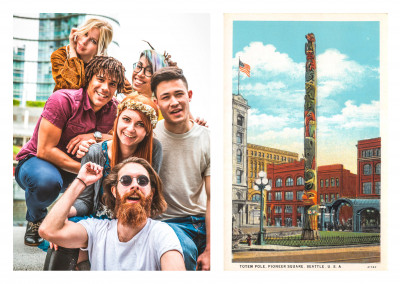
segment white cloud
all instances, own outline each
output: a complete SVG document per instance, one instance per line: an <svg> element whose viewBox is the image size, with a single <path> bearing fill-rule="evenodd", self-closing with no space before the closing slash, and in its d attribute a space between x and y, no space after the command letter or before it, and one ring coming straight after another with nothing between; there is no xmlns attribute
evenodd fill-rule
<svg viewBox="0 0 400 284"><path fill-rule="evenodd" d="M261 112L257 109L253 109L253 108L248 110L248 129L251 130L255 130L256 132L260 131L264 131L272 129L280 129L286 126L288 122L288 118L284 116L278 116L268 115L264 113L259 113Z"/></svg>
<svg viewBox="0 0 400 284"><path fill-rule="evenodd" d="M345 102L345 106L342 110L340 114L334 115L330 117L326 117L322 116L318 118L318 125L319 133L327 134L337 130L338 129L350 129L359 128L374 127L379 128L380 119L380 105L379 101L373 101L369 104L362 104L358 106L354 104L354 101L349 100Z"/></svg>
<svg viewBox="0 0 400 284"><path fill-rule="evenodd" d="M232 63L234 67L238 65L238 58L240 57L242 62L249 64L251 68L251 72L252 76L258 76L267 77L272 75L274 76L282 74L286 76L293 77L299 77L304 76L304 63L299 64L294 62L287 53L281 53L276 50L276 47L270 44L264 45L260 42L252 42L243 49L245 50L236 53Z"/></svg>

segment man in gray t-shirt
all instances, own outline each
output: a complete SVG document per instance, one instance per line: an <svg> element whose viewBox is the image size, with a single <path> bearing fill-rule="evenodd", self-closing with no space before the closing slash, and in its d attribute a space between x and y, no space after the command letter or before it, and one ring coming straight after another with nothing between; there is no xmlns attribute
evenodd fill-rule
<svg viewBox="0 0 400 284"><path fill-rule="evenodd" d="M110 209L116 219L108 220L102 220L91 218L76 223L66 220L69 210L76 199L85 188L101 178L103 170L101 166L91 162L86 163L79 172L77 177L46 217L39 229L39 234L45 239L64 248L81 248L88 251L91 266L91 270L185 270L182 249L178 239L173 230L167 225L161 222L150 219L166 210L166 203L162 194L162 184L160 178L147 161L143 159L132 157L115 166L103 182L105 206Z"/></svg>
<svg viewBox="0 0 400 284"><path fill-rule="evenodd" d="M159 173L165 187L164 196L169 208L157 218L167 223L173 228L181 243L185 259L186 270L210 270L210 132L208 128L196 124L191 118L189 106L192 96L192 91L188 89L188 85L181 69L174 67L166 67L159 70L152 76L151 87L164 119L158 123L155 133L163 147L163 159Z"/></svg>

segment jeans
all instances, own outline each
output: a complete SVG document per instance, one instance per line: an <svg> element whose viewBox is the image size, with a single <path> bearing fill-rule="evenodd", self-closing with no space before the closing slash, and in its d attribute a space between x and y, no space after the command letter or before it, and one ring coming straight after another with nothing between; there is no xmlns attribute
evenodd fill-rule
<svg viewBox="0 0 400 284"><path fill-rule="evenodd" d="M15 178L20 187L25 191L25 198L27 207L26 220L30 222L37 222L43 219L47 214L47 207L51 205L57 198L59 194L64 191L77 175L60 169L51 163L36 157L37 156L31 156L19 161L19 162L15 170Z"/></svg>
<svg viewBox="0 0 400 284"><path fill-rule="evenodd" d="M197 260L198 255L201 255L205 249L206 245L206 234L205 217L199 216L189 216L187 217L181 217L170 219L164 220L175 232L180 242L183 251L186 270L196 270Z"/></svg>

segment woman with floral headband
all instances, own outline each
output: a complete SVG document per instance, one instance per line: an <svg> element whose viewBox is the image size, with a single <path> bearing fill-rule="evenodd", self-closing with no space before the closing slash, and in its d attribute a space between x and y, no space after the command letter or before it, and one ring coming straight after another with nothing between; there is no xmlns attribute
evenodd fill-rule
<svg viewBox="0 0 400 284"><path fill-rule="evenodd" d="M51 56L52 74L55 84L54 92L60 89L80 89L85 83L85 66L95 55L107 55L107 48L112 40L113 34L113 28L108 22L103 20L93 18L86 21L83 25L78 28L72 28L69 37L69 45L60 48L53 52ZM126 79L123 93L128 94L132 92L131 85Z"/></svg>
<svg viewBox="0 0 400 284"><path fill-rule="evenodd" d="M103 167L103 177L95 183L87 187L78 198L71 208L68 216L72 221L76 222L84 218L92 217L99 218L111 218L113 217L101 201L102 195L102 181L109 173L114 166L127 158L134 156L147 160L158 174L162 160L162 150L161 143L153 137L153 131L158 120L158 106L150 99L141 95L128 95L118 106L118 112L114 124L114 128L113 139L88 146L81 146L77 156L83 156L81 166L89 162L93 162ZM58 250L49 250L46 258L44 270L74 270L78 257L79 249L72 249L58 248ZM87 259L87 255L80 254L79 263Z"/></svg>

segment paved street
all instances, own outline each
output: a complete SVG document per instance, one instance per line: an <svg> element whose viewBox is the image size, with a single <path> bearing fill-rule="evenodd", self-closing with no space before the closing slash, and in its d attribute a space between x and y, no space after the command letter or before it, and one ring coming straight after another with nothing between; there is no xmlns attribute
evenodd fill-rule
<svg viewBox="0 0 400 284"><path fill-rule="evenodd" d="M26 227L22 226L23 227L13 226L13 270L16 271L26 270L33 271L39 271L43 270L43 266L46 255L46 253L36 247L31 247L24 245L24 236Z"/></svg>
<svg viewBox="0 0 400 284"><path fill-rule="evenodd" d="M286 249L281 251L262 250L258 251L242 251L233 253L233 262L280 262L278 263L289 262L296 263L305 262L328 263L328 262L349 263L373 263L380 262L380 246L367 246L363 247L357 247L322 249L304 249L304 248L293 250ZM264 248L268 250L273 248Z"/></svg>

